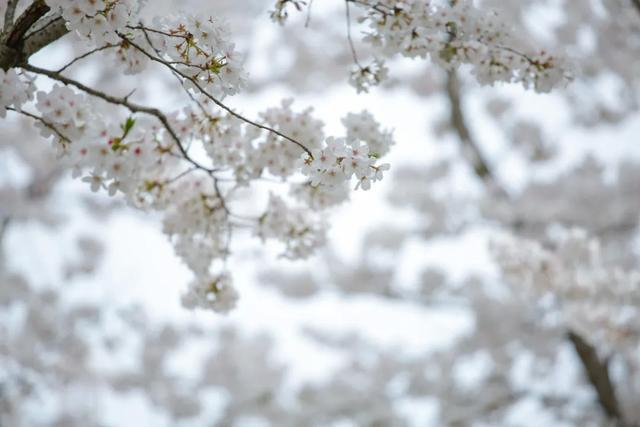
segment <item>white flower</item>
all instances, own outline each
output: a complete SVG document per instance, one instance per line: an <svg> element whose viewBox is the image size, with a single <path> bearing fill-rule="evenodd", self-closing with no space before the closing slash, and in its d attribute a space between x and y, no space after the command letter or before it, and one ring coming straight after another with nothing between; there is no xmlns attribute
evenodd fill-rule
<svg viewBox="0 0 640 427"><path fill-rule="evenodd" d="M94 175L93 175L85 177L81 180L90 184L90 187L92 192L96 192L102 188L103 186L103 180L100 176Z"/></svg>
<svg viewBox="0 0 640 427"><path fill-rule="evenodd" d="M373 180L376 181L381 180L383 177L383 172L389 170L390 168L390 164L386 163L385 163L373 168L375 172Z"/></svg>
<svg viewBox="0 0 640 427"><path fill-rule="evenodd" d="M32 82L21 76L13 69L6 70L6 72L0 68L0 118L4 118L6 114L6 108L9 107L20 109L22 105L33 98L34 88Z"/></svg>

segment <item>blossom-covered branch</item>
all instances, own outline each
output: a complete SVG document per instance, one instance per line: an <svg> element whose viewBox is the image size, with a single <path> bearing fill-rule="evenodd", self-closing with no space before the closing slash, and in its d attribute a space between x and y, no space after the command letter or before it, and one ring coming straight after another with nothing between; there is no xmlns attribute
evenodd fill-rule
<svg viewBox="0 0 640 427"><path fill-rule="evenodd" d="M429 58L450 72L463 64L469 64L478 81L483 84L493 84L497 82L521 83L527 88L532 87L539 92L547 92L572 78L569 68L563 56L549 53L546 49L533 49L524 45L514 45L514 31L506 21L502 20L499 13L477 8L471 0L463 0L438 4L423 0L344 0L346 5L347 37L355 64L350 80L359 92L365 92L384 81L389 73L384 61L398 55L413 58ZM350 3L359 8L362 12L359 22L368 25L363 41L370 45L375 57L370 65L363 66L357 58L351 34ZM287 18L286 6L289 2L278 1L274 12L279 23Z"/></svg>
<svg viewBox="0 0 640 427"><path fill-rule="evenodd" d="M363 38L380 58L389 58L397 54L412 58L429 58L450 71L462 64L470 64L476 77L482 84L492 84L499 81L520 83L527 87L534 87L536 91L547 92L562 83L569 75L563 58L541 49L527 53L525 45L518 48L508 45L514 41L513 32L507 23L501 20L499 14L477 9L470 0L457 1L452 4L437 6L421 0L407 1L387 0L371 2L367 0L344 0L362 8L364 12L362 22L368 24L369 30ZM366 91L369 86L382 80L384 67L377 66L378 73L358 67L352 74L352 80L359 91Z"/></svg>
<svg viewBox="0 0 640 427"><path fill-rule="evenodd" d="M18 52L7 61L9 68L1 72L0 113L18 112L35 120L43 136L52 139L55 150L94 191L106 190L110 195L122 194L129 203L141 209L162 212L164 232L170 237L177 253L193 272L195 277L183 301L186 306L208 308L225 313L234 306L237 295L226 267L234 228L247 229L260 239L276 239L284 245L283 256L294 259L309 257L323 242L327 225L319 209L327 209L348 198L348 182L355 178L355 188L370 189L371 183L380 180L390 165L377 163L394 142L367 111L345 118L346 138L325 138L322 122L311 116L311 108L299 113L292 111L290 100L261 114L260 120L252 120L232 109L222 100L243 90L247 78L225 23L217 19L182 16L157 19L152 27L139 20L140 3L134 0L93 1L41 0L32 3L11 31L20 34L21 47L32 37L38 37L64 21L65 33L71 31L84 40L90 49L55 71L29 64L29 52ZM188 95L188 103L183 110L169 111L131 101L132 93L119 97L64 75L65 70L82 60L97 55L111 55L127 74L139 74L151 63L158 63L175 76ZM291 189L288 198L270 193L263 213L246 215L235 209L236 190L241 187L262 188L271 175ZM37 75L57 82L52 89L37 91ZM192 154L196 145L204 149L205 156ZM31 104L39 114L27 111Z"/></svg>

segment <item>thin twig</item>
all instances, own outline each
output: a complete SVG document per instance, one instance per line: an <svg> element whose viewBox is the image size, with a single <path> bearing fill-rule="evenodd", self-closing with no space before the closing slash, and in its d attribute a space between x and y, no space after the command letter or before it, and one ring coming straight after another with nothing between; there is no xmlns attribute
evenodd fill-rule
<svg viewBox="0 0 640 427"><path fill-rule="evenodd" d="M347 38L350 48L353 59L356 65L362 70L364 68L360 64L352 37L351 30L350 2L349 0L345 0L346 27L347 25Z"/></svg>
<svg viewBox="0 0 640 427"><path fill-rule="evenodd" d="M392 15L394 11L393 8L380 2L375 2L377 3L372 4L364 0L344 0L348 3L358 4L362 6L366 6L371 8L386 17ZM382 8L388 8L386 10Z"/></svg>
<svg viewBox="0 0 640 427"><path fill-rule="evenodd" d="M165 184L170 184L175 182L197 170L199 169L195 167L192 167L167 180L162 183Z"/></svg>
<svg viewBox="0 0 640 427"><path fill-rule="evenodd" d="M136 26L134 26L128 25L127 28L133 30L141 30L146 32L150 32L165 36L166 37L172 37L184 39L188 39L188 36L183 34L175 33L170 33L163 31L144 26L140 24Z"/></svg>
<svg viewBox="0 0 640 427"><path fill-rule="evenodd" d="M118 45L111 44L107 44L107 45L96 48L81 55L75 58L61 68L55 71L57 73L61 73L79 61L93 54L107 49L116 47Z"/></svg>
<svg viewBox="0 0 640 427"><path fill-rule="evenodd" d="M313 0L310 0L308 5L307 8L307 16L305 22L305 28L308 28L310 24L311 20L311 11L313 3Z"/></svg>
<svg viewBox="0 0 640 427"><path fill-rule="evenodd" d="M219 185L219 180L211 174L210 175L212 176L213 180L213 184L215 192L218 198L220 199L221 205L227 216L231 213L230 212L224 199Z"/></svg>
<svg viewBox="0 0 640 427"><path fill-rule="evenodd" d="M61 139L69 144L70 140L60 132L53 124L47 121L41 117L23 110L12 108L14 107L6 107L6 109L33 119L38 121L51 130Z"/></svg>

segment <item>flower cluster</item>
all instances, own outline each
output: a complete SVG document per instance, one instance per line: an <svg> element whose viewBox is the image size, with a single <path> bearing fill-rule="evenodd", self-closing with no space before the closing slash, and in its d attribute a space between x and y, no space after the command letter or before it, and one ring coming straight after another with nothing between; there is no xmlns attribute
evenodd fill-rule
<svg viewBox="0 0 640 427"><path fill-rule="evenodd" d="M147 185L148 180L159 175L169 173L177 160L162 154L171 152L171 147L162 145L153 130L153 124L142 118L138 120L123 117L121 121L112 121L97 113L102 106L91 99L64 86L54 85L50 92L38 92L36 107L46 124L39 124L44 137L54 137L55 142L54 146L73 168L75 176L84 175L83 180L90 183L93 191L105 188L113 196L118 190L133 199L140 186Z"/></svg>
<svg viewBox="0 0 640 427"><path fill-rule="evenodd" d="M309 182L301 184L295 184L291 186L290 195L301 202L303 205L308 206L314 210L321 210L338 205L349 199L349 187L346 181L343 184L331 187L323 186L313 186Z"/></svg>
<svg viewBox="0 0 640 427"><path fill-rule="evenodd" d="M131 75L141 73L145 68L148 62L148 58L139 50L132 45L129 39L124 39L116 46L115 55L116 59L123 68L125 73ZM128 37L140 44L144 44L143 36L139 34L129 34Z"/></svg>
<svg viewBox="0 0 640 427"><path fill-rule="evenodd" d="M229 114L222 114L205 111L198 108L188 108L171 120L181 139L198 144L202 144L216 169L233 171L236 179L240 182L247 183L265 173L282 179L286 179L297 172L296 162L300 155L301 147L270 132L266 132L248 124ZM311 149L320 145L324 135L322 121L313 117L311 107L298 113L292 109L292 100L288 99L283 101L279 107L272 107L260 114L262 122L279 132L303 143L306 148Z"/></svg>
<svg viewBox="0 0 640 427"><path fill-rule="evenodd" d="M361 188L365 190L371 189L371 183L383 179L383 172L391 168L388 163L376 165L377 157L376 153L371 153L369 145L358 140L348 141L344 138L337 138L329 137L322 148L312 150L312 156L305 153L300 159L300 163L303 174L309 177L312 186L321 186L336 187L355 177L357 181L355 188Z"/></svg>
<svg viewBox="0 0 640 427"><path fill-rule="evenodd" d="M325 243L325 224L319 220L315 220L308 210L289 207L281 197L271 194L266 212L260 218L256 234L263 239L277 239L286 245L282 256L289 259L304 259L311 255L317 248Z"/></svg>
<svg viewBox="0 0 640 427"><path fill-rule="evenodd" d="M182 297L182 303L184 307L191 309L198 308L209 309L221 313L226 313L232 310L236 305L238 295L234 287L230 276L226 274L215 276L211 276L199 278L190 283L188 291Z"/></svg>
<svg viewBox="0 0 640 427"><path fill-rule="evenodd" d="M319 210L328 208L348 199L347 181L354 175L358 181L357 187L368 189L372 181L380 180L388 165L376 165L377 157L387 152L393 141L390 132L382 129L367 111L348 116L343 120L350 142L343 138L324 138L323 123L311 116L312 109L295 112L289 100L261 114L262 120L284 134L294 137L312 149L313 158L305 154L315 169L297 164L303 148L273 133L256 127L230 114L220 114L207 102L167 115L167 126L148 116L114 114L103 100L96 100L64 86L54 85L50 92L38 91L36 107L42 118L41 129L44 137L52 137L59 153L94 191L106 190L110 195L122 194L130 204L139 208L162 212L163 232L169 237L177 254L194 274L195 278L187 299L189 307L206 307L221 311L230 307L228 285L211 288L211 277L218 277L228 255L234 227L248 227L261 239L277 240L285 245L284 256L290 259L306 258L325 241L326 223L320 219ZM272 195L264 212L254 217L237 214L231 195L239 186L254 188L268 177L277 177L285 186L291 178L290 199ZM206 163L195 161L185 147L202 147ZM308 181L299 183L300 172L308 177ZM222 293L220 299L212 295L215 289Z"/></svg>
<svg viewBox="0 0 640 427"><path fill-rule="evenodd" d="M598 241L590 238L582 230L571 230L557 240L555 249L547 249L537 242L521 239L510 239L495 243L492 248L496 260L506 280L515 288L524 291L527 295L536 297L542 303L549 303L548 296L552 297L552 306L547 308L559 313L568 328L590 338L594 344L606 349L623 348L628 345L634 346L640 334L638 288L640 284L640 272L610 265L602 255Z"/></svg>
<svg viewBox="0 0 640 427"><path fill-rule="evenodd" d="M262 120L275 129L303 143L307 149L312 150L320 146L325 136L323 131L324 123L312 116L313 109L309 108L299 113L295 113L291 107L293 100L288 98L282 102L281 106L268 109L261 116ZM271 133L259 147L259 156L265 161L268 171L275 176L284 177L296 171L296 162L300 155L300 149L289 142L277 137Z"/></svg>
<svg viewBox="0 0 640 427"><path fill-rule="evenodd" d="M228 253L230 223L224 200L218 195L211 180L191 177L186 177L157 192L161 195L165 202L165 215L163 219L163 230L169 237L174 245L177 255L181 257L194 274L199 277L208 275L212 261L223 259Z"/></svg>
<svg viewBox="0 0 640 427"><path fill-rule="evenodd" d="M20 109L22 105L33 98L34 89L31 82L23 80L14 69L10 69L6 72L0 68L0 118L4 118L6 115L6 108L9 107Z"/></svg>
<svg viewBox="0 0 640 427"><path fill-rule="evenodd" d="M238 93L245 86L247 76L242 67L240 55L235 50L225 23L211 17L203 18L192 15L179 16L156 20L153 28L140 23L138 15L141 4L139 0L47 0L47 4L53 9L60 9L69 29L74 30L96 47L111 46L118 48L114 52L119 63L123 64L127 73L134 74L143 71L149 57L155 56L173 65L180 74L186 79L185 84L197 93L201 88L216 96L222 97Z"/></svg>
<svg viewBox="0 0 640 427"><path fill-rule="evenodd" d="M138 13L141 7L141 0L46 0L47 5L54 10L61 10L62 16L65 20L68 29L75 32L90 45L97 48L108 47L114 47L115 58L124 68L126 74L135 74L143 71L147 63L147 57L132 45L129 40L143 43L146 39L141 31L137 33L132 30L139 19Z"/></svg>
<svg viewBox="0 0 640 427"><path fill-rule="evenodd" d="M365 141L369 148L371 154L378 157L386 155L394 143L392 131L385 129L381 129L380 125L375 119L372 114L365 110L359 113L350 113L341 120L347 131L346 136L347 140L356 140Z"/></svg>
<svg viewBox="0 0 640 427"><path fill-rule="evenodd" d="M237 94L246 84L247 75L242 67L240 54L234 49L234 45L230 40L230 33L228 27L223 21L210 17L205 19L194 15L186 15L158 21L158 29L147 29L143 26L138 27L151 41L154 50L162 53L162 57L174 64L181 75L186 78L185 84L196 93L200 94L203 89L214 96L222 97Z"/></svg>
<svg viewBox="0 0 640 427"><path fill-rule="evenodd" d="M363 66L356 65L350 74L349 83L356 88L357 93L368 92L371 87L375 87L388 78L389 72L383 60L376 59L369 65L363 67Z"/></svg>
<svg viewBox="0 0 640 427"><path fill-rule="evenodd" d="M135 21L140 7L140 2L136 0L46 0L45 3L53 10L61 10L68 27L98 46L108 44L117 44L121 41L118 33L126 31L127 25Z"/></svg>
<svg viewBox="0 0 640 427"><path fill-rule="evenodd" d="M525 46L513 46L513 30L496 15L476 8L471 0L460 0L452 4L436 5L424 0L385 0L373 2L365 1L352 2L366 11L363 20L368 24L369 30L364 40L370 44L381 57L391 57L397 54L412 58L429 58L450 70L461 64L470 64L480 83L489 84L500 81L521 83L526 87L533 86L538 92L547 92L564 80L566 66L561 58L544 51L532 52ZM380 73L361 68L352 75L352 83L361 91L380 81ZM376 69L385 69L380 63Z"/></svg>

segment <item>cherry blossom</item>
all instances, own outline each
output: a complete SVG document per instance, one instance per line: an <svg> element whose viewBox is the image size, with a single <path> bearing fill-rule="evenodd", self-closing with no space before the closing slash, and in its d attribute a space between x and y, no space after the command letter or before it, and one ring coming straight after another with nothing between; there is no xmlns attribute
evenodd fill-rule
<svg viewBox="0 0 640 427"><path fill-rule="evenodd" d="M0 118L6 117L6 113L7 107L10 107L19 109L32 98L35 90L30 81L26 80L17 73L13 68L6 71L0 69Z"/></svg>

